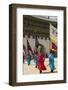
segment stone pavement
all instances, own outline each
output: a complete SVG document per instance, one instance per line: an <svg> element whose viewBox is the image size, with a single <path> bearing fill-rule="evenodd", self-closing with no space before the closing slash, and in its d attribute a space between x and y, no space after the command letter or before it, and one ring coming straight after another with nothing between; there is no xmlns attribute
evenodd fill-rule
<svg viewBox="0 0 68 90"><path fill-rule="evenodd" d="M23 74L39 74L39 72L38 68L35 68L35 65L32 59L30 66L29 64L28 66L26 61L25 64L23 66ZM43 70L42 73L52 73L50 71L49 62L47 58L44 63L47 69L48 70ZM57 73L57 59L55 57L55 68L54 73Z"/></svg>

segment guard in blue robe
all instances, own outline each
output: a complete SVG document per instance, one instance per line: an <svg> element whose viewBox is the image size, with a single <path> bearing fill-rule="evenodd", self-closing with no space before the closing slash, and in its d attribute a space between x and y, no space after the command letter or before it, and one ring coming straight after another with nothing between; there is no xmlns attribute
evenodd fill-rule
<svg viewBox="0 0 68 90"><path fill-rule="evenodd" d="M50 65L51 72L53 72L55 68L54 61L54 55L52 50L51 49L49 56L49 67Z"/></svg>
<svg viewBox="0 0 68 90"><path fill-rule="evenodd" d="M35 66L37 69L37 65L38 59L37 54L38 53L34 52L34 60Z"/></svg>
<svg viewBox="0 0 68 90"><path fill-rule="evenodd" d="M29 53L27 55L27 64L30 65L31 57Z"/></svg>

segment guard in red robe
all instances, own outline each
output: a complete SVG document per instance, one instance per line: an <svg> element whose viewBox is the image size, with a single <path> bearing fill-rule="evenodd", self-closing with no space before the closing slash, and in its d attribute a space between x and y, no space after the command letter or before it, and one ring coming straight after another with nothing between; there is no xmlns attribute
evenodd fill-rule
<svg viewBox="0 0 68 90"><path fill-rule="evenodd" d="M42 52L39 51L38 54L38 62L37 66L38 64L38 68L40 72L41 74L42 72L42 70L46 70L46 66L45 68L43 57Z"/></svg>

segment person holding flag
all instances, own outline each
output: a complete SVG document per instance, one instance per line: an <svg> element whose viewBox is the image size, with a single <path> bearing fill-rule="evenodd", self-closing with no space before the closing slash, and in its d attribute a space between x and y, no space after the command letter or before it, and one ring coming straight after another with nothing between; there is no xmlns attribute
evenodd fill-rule
<svg viewBox="0 0 68 90"><path fill-rule="evenodd" d="M40 72L41 74L42 72L42 70L46 70L46 68L44 64L43 56L40 45L38 48L38 64L37 65Z"/></svg>
<svg viewBox="0 0 68 90"><path fill-rule="evenodd" d="M38 59L37 52L38 51L34 50L34 54L33 58L34 58L35 67L37 68Z"/></svg>
<svg viewBox="0 0 68 90"><path fill-rule="evenodd" d="M28 65L30 65L31 57L29 52L27 52L26 59Z"/></svg>
<svg viewBox="0 0 68 90"><path fill-rule="evenodd" d="M54 62L54 54L53 50L50 50L49 57L49 64L51 72L54 72L55 67Z"/></svg>

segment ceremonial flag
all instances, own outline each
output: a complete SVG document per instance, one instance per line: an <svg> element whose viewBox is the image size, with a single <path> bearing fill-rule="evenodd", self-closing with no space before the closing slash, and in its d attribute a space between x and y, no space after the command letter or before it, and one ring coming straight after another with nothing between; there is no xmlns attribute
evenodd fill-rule
<svg viewBox="0 0 68 90"><path fill-rule="evenodd" d="M27 42L27 47L28 53L30 50L33 55L33 52L30 45L28 39Z"/></svg>
<svg viewBox="0 0 68 90"><path fill-rule="evenodd" d="M57 30L51 23L50 26L50 38L52 45L52 50L57 51Z"/></svg>

